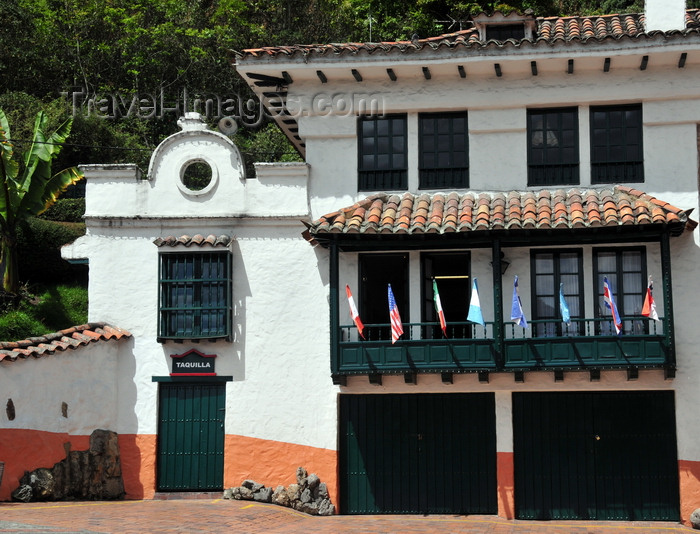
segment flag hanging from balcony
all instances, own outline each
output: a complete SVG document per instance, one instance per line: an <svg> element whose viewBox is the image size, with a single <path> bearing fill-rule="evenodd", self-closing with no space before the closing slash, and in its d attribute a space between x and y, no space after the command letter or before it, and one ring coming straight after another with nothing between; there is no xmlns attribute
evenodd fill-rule
<svg viewBox="0 0 700 534"><path fill-rule="evenodd" d="M479 324L485 327L485 322L482 314L478 292L477 279L473 278L471 297L467 320L468 321Z"/></svg>
<svg viewBox="0 0 700 534"><path fill-rule="evenodd" d="M346 285L346 293L350 310L350 314L357 328L359 334L364 340L365 338L363 334L364 326L360 318L359 313L355 304L349 285Z"/></svg>
<svg viewBox="0 0 700 534"><path fill-rule="evenodd" d="M404 332L402 327L402 323L396 302L390 284L388 284L388 298L391 327L392 344L394 344Z"/></svg>
<svg viewBox="0 0 700 534"><path fill-rule="evenodd" d="M613 294L607 277L604 277L604 299L605 305L611 312L612 317L615 330L617 335L621 335L622 331L622 322L619 315L618 310L615 303Z"/></svg>
<svg viewBox="0 0 700 534"><path fill-rule="evenodd" d="M642 310L642 315L658 321L660 320L657 313L654 299L652 293L653 285L651 276L649 276L649 280L644 302Z"/></svg>
<svg viewBox="0 0 700 534"><path fill-rule="evenodd" d="M524 328L528 328L528 324L524 315L520 298L518 292L518 276L516 275L514 279L513 296L512 301L511 318L515 323Z"/></svg>
<svg viewBox="0 0 700 534"><path fill-rule="evenodd" d="M439 294L436 280L433 278L434 303L439 319L441 328L445 337L447 337L446 326L446 321Z"/></svg>
<svg viewBox="0 0 700 534"><path fill-rule="evenodd" d="M568 305L564 295L563 283L560 283L559 302L562 321L569 326L571 325L570 313Z"/></svg>

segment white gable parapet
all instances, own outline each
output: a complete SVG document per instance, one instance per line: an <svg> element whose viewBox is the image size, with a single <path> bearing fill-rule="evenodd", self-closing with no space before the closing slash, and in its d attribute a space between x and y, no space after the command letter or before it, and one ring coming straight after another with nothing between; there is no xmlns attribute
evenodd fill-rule
<svg viewBox="0 0 700 534"><path fill-rule="evenodd" d="M181 219L201 217L256 217L309 218L307 194L308 166L303 163L268 164L260 167L258 179L246 179L243 159L236 145L225 135L208 129L198 113L188 113L186 117L177 122L183 130L168 137L153 151L146 180L136 165L81 165L87 179L87 195L86 218L112 219L135 218L143 219L174 218ZM209 180L195 188L187 185L186 174L193 163L209 171Z"/></svg>

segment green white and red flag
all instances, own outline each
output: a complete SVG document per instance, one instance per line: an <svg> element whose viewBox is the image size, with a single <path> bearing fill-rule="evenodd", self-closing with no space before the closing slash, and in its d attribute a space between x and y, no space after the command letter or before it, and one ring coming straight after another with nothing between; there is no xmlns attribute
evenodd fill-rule
<svg viewBox="0 0 700 534"><path fill-rule="evenodd" d="M445 337L447 337L446 326L446 322L445 317L440 298L436 280L434 278L433 280L434 300L436 311L438 315L440 323L441 328Z"/></svg>

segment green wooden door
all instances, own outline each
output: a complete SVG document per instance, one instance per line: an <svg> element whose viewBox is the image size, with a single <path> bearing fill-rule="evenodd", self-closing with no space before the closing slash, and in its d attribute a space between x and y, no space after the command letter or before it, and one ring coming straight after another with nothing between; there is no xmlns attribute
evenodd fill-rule
<svg viewBox="0 0 700 534"><path fill-rule="evenodd" d="M674 404L673 392L596 392L592 393L513 393L513 406L516 518L525 519L662 520L676 522L679 518L679 496Z"/></svg>
<svg viewBox="0 0 700 534"><path fill-rule="evenodd" d="M493 394L422 394L410 395L389 394L385 395L340 395L340 428L341 512L349 514L381 513L492 514L497 513L496 474L495 403Z"/></svg>
<svg viewBox="0 0 700 534"><path fill-rule="evenodd" d="M159 409L157 487L159 491L188 491L221 490L223 486L225 384L161 383L159 391Z"/></svg>

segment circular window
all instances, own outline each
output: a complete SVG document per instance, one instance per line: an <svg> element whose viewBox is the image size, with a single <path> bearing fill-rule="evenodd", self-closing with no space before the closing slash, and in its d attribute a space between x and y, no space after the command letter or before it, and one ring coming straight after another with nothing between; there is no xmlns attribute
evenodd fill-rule
<svg viewBox="0 0 700 534"><path fill-rule="evenodd" d="M182 183L189 191L200 191L206 188L212 181L212 169L210 165L203 161L195 161L187 165L182 175Z"/></svg>

